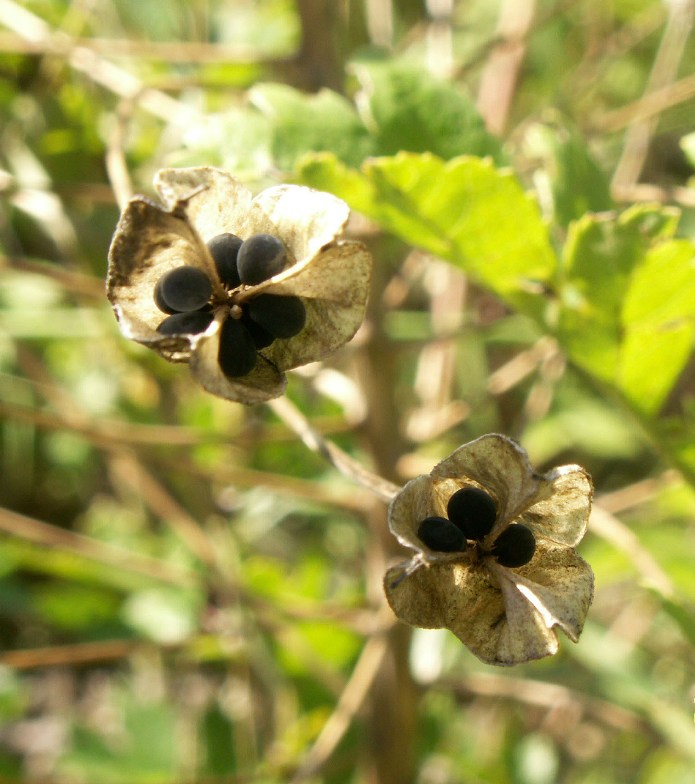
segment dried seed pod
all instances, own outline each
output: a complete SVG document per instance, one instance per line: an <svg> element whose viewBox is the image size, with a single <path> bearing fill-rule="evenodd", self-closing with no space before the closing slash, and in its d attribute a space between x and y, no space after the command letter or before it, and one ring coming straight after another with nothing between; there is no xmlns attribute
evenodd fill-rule
<svg viewBox="0 0 695 784"><path fill-rule="evenodd" d="M302 330L306 322L306 310L300 298L295 296L284 296L269 294L260 294L249 301L248 310L250 317L277 338L289 338L294 336Z"/></svg>
<svg viewBox="0 0 695 784"><path fill-rule="evenodd" d="M287 255L285 247L280 239L270 234L257 234L245 240L238 251L237 264L238 273L242 283L249 285L256 285L274 276L283 270Z"/></svg>
<svg viewBox="0 0 695 784"><path fill-rule="evenodd" d="M201 269L188 265L184 265L173 269L164 274L155 285L154 294L155 303L159 309L166 313L188 312L198 310L208 303L212 292L212 285L208 277Z"/></svg>
<svg viewBox="0 0 695 784"><path fill-rule="evenodd" d="M454 552L466 550L466 540L461 530L449 520L442 517L433 516L427 518L420 523L417 532L419 539L431 550L439 552Z"/></svg>
<svg viewBox="0 0 695 784"><path fill-rule="evenodd" d="M467 486L457 491L450 497L447 507L447 513L450 520L461 529L467 539L479 540L485 537L491 530L496 519L497 511L495 502L487 492L475 486Z"/></svg>
<svg viewBox="0 0 695 784"><path fill-rule="evenodd" d="M122 212L109 252L107 294L124 335L149 347L168 360L189 363L194 377L208 392L230 400L251 404L279 397L286 387L285 371L319 360L341 348L354 334L363 319L370 278L371 258L362 243L341 239L350 212L346 204L332 195L301 186L279 185L267 189L255 197L228 172L205 166L185 169L168 169L158 172L154 184L163 204L159 205L144 196L133 197ZM261 290L269 294L301 297L306 309L306 325L296 337L275 341L263 348L252 371L241 378L225 377L218 360L220 336L226 313L245 322L248 300ZM194 266L208 275L213 291L207 303L214 309L217 321L203 335L165 335L156 330L166 315L198 309L199 302L175 303L185 311L159 300L162 310L155 305L154 289L166 272L183 265ZM243 239L266 233L279 239L287 254L280 272L257 286L237 281L231 259L222 265L222 281L212 253L220 259L216 238L231 233ZM252 337L256 345L268 344L273 334L262 333L259 325ZM237 242L226 237L231 258ZM257 277L275 272L273 267Z"/></svg>
<svg viewBox="0 0 695 784"><path fill-rule="evenodd" d="M522 524L512 523L504 530L494 542L491 553L500 565L511 568L519 567L528 563L533 556L536 546L535 538L530 528Z"/></svg>

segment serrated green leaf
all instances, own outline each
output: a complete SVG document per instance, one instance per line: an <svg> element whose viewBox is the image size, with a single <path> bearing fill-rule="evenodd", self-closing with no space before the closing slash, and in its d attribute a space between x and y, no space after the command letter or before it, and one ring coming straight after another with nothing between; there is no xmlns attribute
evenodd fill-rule
<svg viewBox="0 0 695 784"><path fill-rule="evenodd" d="M671 240L677 225L677 213L659 206L637 205L618 215L611 213L587 214L570 226L559 276L544 224L537 207L510 173L496 169L490 161L463 155L448 162L429 154L400 153L395 156L367 160L359 170L350 169L330 155L306 157L300 163L300 178L309 185L335 193L402 239L458 266L513 306L543 324L546 320L546 301L538 284L559 286L559 308L556 333L563 348L577 365L619 390L640 412L652 415L660 408L690 355L695 311L695 279L691 242Z"/></svg>
<svg viewBox="0 0 695 784"><path fill-rule="evenodd" d="M676 226L674 211L646 205L629 208L617 218L612 215L587 215L571 226L565 249L559 325L559 339L574 361L601 379L616 387L640 412L652 415L659 409L686 363L691 351L695 317L695 262L692 242L670 240Z"/></svg>
<svg viewBox="0 0 695 784"><path fill-rule="evenodd" d="M540 318L545 304L542 298L528 292L543 283L549 283L555 272L556 262L546 229L537 206L510 172L496 169L491 161L464 155L447 162L431 154L400 153L395 156L367 160L359 171L345 167L332 155L304 157L299 166L300 179L307 184L339 195L355 209L369 216L400 238L454 264L522 311Z"/></svg>
<svg viewBox="0 0 695 784"><path fill-rule="evenodd" d="M680 218L680 212L677 208L667 207L660 204L640 203L626 208L618 217L618 224L625 228L630 228L642 235L645 243L650 244L655 243L660 240L672 239L676 232Z"/></svg>
<svg viewBox="0 0 695 784"><path fill-rule="evenodd" d="M352 69L360 82L365 100L357 102L365 123L375 138L377 151L381 155L392 155L404 150L415 152L430 152L447 160L463 154L491 156L499 163L502 159L500 141L487 131L472 99L456 86L437 78L427 70L399 60L365 60L352 62Z"/></svg>
<svg viewBox="0 0 695 784"><path fill-rule="evenodd" d="M373 142L351 103L347 99L326 88L313 95L307 95L291 87L281 84L267 83L257 85L248 93L253 105L269 119L272 129L272 152L276 165L290 171L300 156L308 151L328 151L333 153L341 160L357 166L365 157L373 152Z"/></svg>

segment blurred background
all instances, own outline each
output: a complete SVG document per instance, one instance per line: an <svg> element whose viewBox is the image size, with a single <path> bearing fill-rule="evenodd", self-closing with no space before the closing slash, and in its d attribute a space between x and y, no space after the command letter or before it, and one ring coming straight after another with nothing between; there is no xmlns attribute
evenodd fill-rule
<svg viewBox="0 0 695 784"><path fill-rule="evenodd" d="M695 190L689 185L695 159L694 3L685 0L160 0L0 0L0 782L139 783L200 782L438 784L687 784L695 780L695 367L693 363ZM563 639L556 657L506 670L482 665L449 632L412 630L396 622L384 603L380 579L388 563L406 555L386 530L386 506L308 450L272 409L217 400L198 388L186 370L123 338L104 294L107 251L122 206L133 192L152 196L152 175L162 166L225 166L254 190L287 180L333 189L357 209L349 231L370 245L376 264L366 324L350 344L328 361L292 372L287 396L321 432L371 469L398 484L425 472L459 445L489 431L519 439L539 469L579 462L593 474L598 503L580 550L596 572L596 598L579 644ZM428 152L445 161L479 155L515 174L510 197L478 189L469 158L442 180L427 179ZM362 162L372 155L405 169L400 194L364 195L378 180ZM523 287L483 261L515 253L530 272ZM458 235L458 208L479 210ZM519 210L522 190L531 191L539 209Z"/></svg>

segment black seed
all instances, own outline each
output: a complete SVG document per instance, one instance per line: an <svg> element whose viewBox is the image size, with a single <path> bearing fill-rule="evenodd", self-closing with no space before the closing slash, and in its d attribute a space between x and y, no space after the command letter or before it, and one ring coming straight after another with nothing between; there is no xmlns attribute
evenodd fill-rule
<svg viewBox="0 0 695 784"><path fill-rule="evenodd" d="M248 311L251 318L277 338L289 338L299 333L306 324L306 310L300 298L293 296L284 296L268 294L261 294L248 301Z"/></svg>
<svg viewBox="0 0 695 784"><path fill-rule="evenodd" d="M237 264L238 271L241 282L250 285L258 284L277 274L283 270L286 258L286 251L282 242L277 238L268 234L257 234L245 240L238 251Z"/></svg>
<svg viewBox="0 0 695 784"><path fill-rule="evenodd" d="M241 321L230 317L226 319L221 328L218 355L218 361L224 374L231 378L243 377L253 370L257 361L256 347L248 331Z"/></svg>
<svg viewBox="0 0 695 784"><path fill-rule="evenodd" d="M219 276L222 283L230 289L238 287L241 283L237 266L237 258L239 250L243 242L241 238L231 233L226 233L218 235L208 242L207 246L213 258Z"/></svg>
<svg viewBox="0 0 695 784"><path fill-rule="evenodd" d="M444 517L427 517L420 524L417 531L418 538L431 550L441 552L449 552L464 551L466 547L465 537L459 528Z"/></svg>
<svg viewBox="0 0 695 784"><path fill-rule="evenodd" d="M495 502L490 495L481 489L473 486L468 486L457 491L450 497L447 507L447 513L450 520L462 530L467 539L481 539L489 533L495 522L497 511Z"/></svg>
<svg viewBox="0 0 695 784"><path fill-rule="evenodd" d="M163 275L158 281L155 287L154 296L155 303L159 309L167 313L186 312L199 310L209 301L212 291L212 285L206 274L200 269L190 266L182 266L171 270Z"/></svg>
<svg viewBox="0 0 695 784"><path fill-rule="evenodd" d="M263 327L252 319L245 311L241 320L248 331L257 349L262 349L271 345L274 341L275 337Z"/></svg>
<svg viewBox="0 0 695 784"><path fill-rule="evenodd" d="M522 566L530 561L535 551L535 539L533 533L527 526L520 524L510 524L499 536L494 543L491 553L497 560L500 565L512 568Z"/></svg>
<svg viewBox="0 0 695 784"><path fill-rule="evenodd" d="M161 292L161 285L162 279L160 279L155 286L153 298L156 305L158 309L164 313L169 314L174 314L180 312L173 308L172 308L163 300Z"/></svg>
<svg viewBox="0 0 695 784"><path fill-rule="evenodd" d="M157 331L165 335L186 334L197 334L206 330L212 320L213 316L211 312L198 310L184 313L176 313L163 320L157 328Z"/></svg>

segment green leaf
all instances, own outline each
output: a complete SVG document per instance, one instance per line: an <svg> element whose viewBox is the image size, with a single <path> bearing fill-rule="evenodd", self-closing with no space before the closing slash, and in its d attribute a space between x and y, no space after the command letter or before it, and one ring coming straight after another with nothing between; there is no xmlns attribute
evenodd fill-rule
<svg viewBox="0 0 695 784"><path fill-rule="evenodd" d="M369 216L400 238L454 264L522 311L542 320L546 301L537 295L539 284L550 283L555 273L556 261L545 226L537 206L510 172L496 169L491 161L463 155L447 162L431 154L400 153L392 157L369 159L359 170L349 169L331 155L305 157L299 164L300 179L308 185L332 192L346 200L353 208Z"/></svg>
<svg viewBox="0 0 695 784"><path fill-rule="evenodd" d="M633 268L644 251L643 237L630 226L625 227L612 216L588 214L570 227L563 255L563 273L560 293L561 309L558 330L561 343L579 365L605 381L611 381L617 364L621 332L620 315L623 295Z"/></svg>
<svg viewBox="0 0 695 784"><path fill-rule="evenodd" d="M694 302L690 243L675 243L669 239L674 232L676 217L672 210L642 204L627 210L616 218L614 214L586 215L571 225L563 255L563 272L560 292L561 308L558 323L558 335L563 346L577 364L597 377L618 387L642 411L652 413L662 402L687 358L688 328L683 320Z"/></svg>
<svg viewBox="0 0 695 784"><path fill-rule="evenodd" d="M335 92L324 89L313 95L306 95L286 85L268 83L256 85L250 92L249 96L254 106L270 121L272 129L272 152L276 165L290 171L300 156L309 151L329 151L345 162L357 165L373 151L373 142L351 103Z"/></svg>
<svg viewBox="0 0 695 784"><path fill-rule="evenodd" d="M365 101L357 101L365 123L375 138L379 155L391 155L403 150L415 152L430 152L447 160L463 154L483 156L489 155L499 162L503 159L499 140L488 132L471 98L449 82L438 79L426 69L398 60L363 60L352 62L352 68L361 85Z"/></svg>
<svg viewBox="0 0 695 784"><path fill-rule="evenodd" d="M678 209L657 204L636 204L626 209L619 215L618 220L622 226L631 228L642 235L647 245L662 240L672 239L677 231L681 213Z"/></svg>
<svg viewBox="0 0 695 784"><path fill-rule="evenodd" d="M175 780L179 759L181 755L180 748L172 739L176 737L176 718L172 704L167 702L153 702L141 700L122 689L114 690L116 698L110 708L118 718L115 727L98 728L79 724L73 725L70 749L57 764L62 776L72 780L103 782L107 784L147 784ZM120 743L113 743L112 736L118 731Z"/></svg>
<svg viewBox="0 0 695 784"><path fill-rule="evenodd" d="M350 169L330 155L306 157L300 162L300 177L305 183L334 193L402 239L456 265L513 306L543 324L547 318L545 297L539 296L543 286L559 286L559 308L556 331L562 347L576 364L621 392L641 413L652 415L659 410L690 356L694 332L695 296L695 269L692 243L673 240L678 214L658 206L638 205L619 214L587 214L570 226L560 273L556 275L556 263L539 210L510 173L496 169L490 161L463 155L448 162L429 154L400 153L395 156L367 160L359 170Z"/></svg>
<svg viewBox="0 0 695 784"><path fill-rule="evenodd" d="M686 400L684 405L685 411L685 416L671 416L660 419L658 423L658 433L664 442L669 444L669 448L677 463L688 477L691 482L695 487L695 403Z"/></svg>
<svg viewBox="0 0 695 784"><path fill-rule="evenodd" d="M695 269L692 243L671 240L676 220L673 211L646 205L631 208L620 215L586 215L571 226L564 251L562 280L560 290L561 307L558 325L558 335L563 346L576 363L600 379L616 387L643 413L652 414L659 409L690 354L695 310Z"/></svg>
<svg viewBox="0 0 695 784"><path fill-rule="evenodd" d="M695 167L695 132L682 137L680 144L685 155L691 164L691 165Z"/></svg>
<svg viewBox="0 0 695 784"><path fill-rule="evenodd" d="M95 631L99 626L113 620L116 616L118 605L118 598L115 593L93 585L84 586L67 583L63 584L52 582L50 584L37 586L34 593L34 606L44 621L60 629L75 631L84 630L89 633Z"/></svg>
<svg viewBox="0 0 695 784"><path fill-rule="evenodd" d="M636 270L626 294L622 312L622 320L626 327L638 327L645 328L654 327L674 321L695 319L695 247L691 241L679 240L660 244L648 252L642 265Z"/></svg>
<svg viewBox="0 0 695 784"><path fill-rule="evenodd" d="M217 776L230 776L235 772L236 762L235 746L233 742L234 736L234 728L233 724L217 704L213 704L205 713L199 727L202 745L206 752L205 766L205 772Z"/></svg>
<svg viewBox="0 0 695 784"><path fill-rule="evenodd" d="M537 176L547 176L553 205L554 220L564 227L588 212L598 212L612 209L609 178L599 167L589 151L584 136L566 121L558 117L535 126L528 133L531 154L542 159L543 165Z"/></svg>
<svg viewBox="0 0 695 784"><path fill-rule="evenodd" d="M220 113L208 115L185 130L184 141L185 147L173 155L172 163L177 166L218 165L233 171L237 177L266 170L271 165L271 150L273 130L269 119L251 107L233 106Z"/></svg>
<svg viewBox="0 0 695 784"><path fill-rule="evenodd" d="M692 350L694 331L692 322L681 321L668 323L651 328L639 328L630 330L626 333L621 346L616 375L617 386L634 405L638 410L650 416L657 413L687 362Z"/></svg>
<svg viewBox="0 0 695 784"><path fill-rule="evenodd" d="M200 601L200 597L192 592L178 591L170 588L158 587L141 591L130 596L123 607L123 620L143 636L162 644L169 644L181 642L190 636L196 628Z"/></svg>

